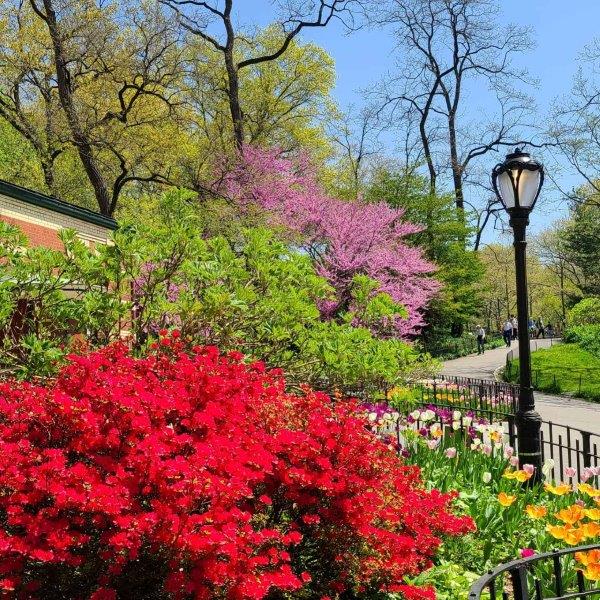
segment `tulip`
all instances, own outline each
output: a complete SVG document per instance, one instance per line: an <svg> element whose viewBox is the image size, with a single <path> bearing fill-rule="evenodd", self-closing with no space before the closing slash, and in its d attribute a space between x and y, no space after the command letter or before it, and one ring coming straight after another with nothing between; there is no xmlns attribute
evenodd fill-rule
<svg viewBox="0 0 600 600"><path fill-rule="evenodd" d="M500 504L504 507L508 507L512 505L515 501L517 496L513 495L509 495L504 492L500 492L502 493L499 493L497 498Z"/></svg>
<svg viewBox="0 0 600 600"><path fill-rule="evenodd" d="M515 467L518 466L519 462L519 460L517 456L512 456L509 461L511 465Z"/></svg>
<svg viewBox="0 0 600 600"><path fill-rule="evenodd" d="M504 457L507 459L511 458L514 454L514 448L508 445L507 444L504 448Z"/></svg>
<svg viewBox="0 0 600 600"><path fill-rule="evenodd" d="M547 459L544 463L542 467L542 472L545 477L549 477L550 474L554 468L556 462L552 459Z"/></svg>
<svg viewBox="0 0 600 600"><path fill-rule="evenodd" d="M490 482L492 478L492 474L489 472L484 472L482 478L483 482L487 484L488 483Z"/></svg>
<svg viewBox="0 0 600 600"><path fill-rule="evenodd" d="M526 510L527 515L531 518L535 520L543 518L547 513L547 509L543 506L527 505Z"/></svg>
<svg viewBox="0 0 600 600"><path fill-rule="evenodd" d="M446 457L451 459L456 457L457 453L457 452L456 448L452 447L450 447L445 451L445 455Z"/></svg>
<svg viewBox="0 0 600 600"><path fill-rule="evenodd" d="M429 440L427 441L427 445L430 450L432 450L436 449L439 444L440 440L438 439L432 439L434 440Z"/></svg>
<svg viewBox="0 0 600 600"><path fill-rule="evenodd" d="M535 469L534 465L529 464L525 464L523 465L523 469L528 475L532 476L535 470Z"/></svg>
<svg viewBox="0 0 600 600"><path fill-rule="evenodd" d="M529 548L522 548L520 552L521 558L527 558L535 555L535 551L533 549Z"/></svg>
<svg viewBox="0 0 600 600"><path fill-rule="evenodd" d="M589 468L590 467L587 467L583 468L580 474L580 478L582 482L586 482L587 481L592 477L594 476L593 469Z"/></svg>
<svg viewBox="0 0 600 600"><path fill-rule="evenodd" d="M565 477L568 478L573 478L576 474L576 469L573 467L565 467L564 472Z"/></svg>

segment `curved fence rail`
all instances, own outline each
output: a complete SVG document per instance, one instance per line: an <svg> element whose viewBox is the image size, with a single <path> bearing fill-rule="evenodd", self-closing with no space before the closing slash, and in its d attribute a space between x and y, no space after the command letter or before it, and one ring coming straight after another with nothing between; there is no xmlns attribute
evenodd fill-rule
<svg viewBox="0 0 600 600"><path fill-rule="evenodd" d="M536 555L501 565L476 581L469 591L469 600L499 600L559 600L593 598L600 598L600 583L585 579L582 570L583 566L575 561L576 555L599 550L600 544L572 548Z"/></svg>

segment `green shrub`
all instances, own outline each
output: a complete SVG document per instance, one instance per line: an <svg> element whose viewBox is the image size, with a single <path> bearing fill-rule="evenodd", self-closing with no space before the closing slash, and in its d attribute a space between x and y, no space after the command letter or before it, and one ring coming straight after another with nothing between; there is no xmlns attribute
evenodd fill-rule
<svg viewBox="0 0 600 600"><path fill-rule="evenodd" d="M594 325L582 325L570 327L564 334L564 341L570 343L579 344L583 349L600 358L600 324Z"/></svg>
<svg viewBox="0 0 600 600"><path fill-rule="evenodd" d="M582 300L569 311L569 322L571 326L590 325L600 325L600 298L596 297L590 297Z"/></svg>
<svg viewBox="0 0 600 600"><path fill-rule="evenodd" d="M91 251L71 232L61 232L65 252L27 246L25 238L16 228L0 223L0 260L5 276L0 279L0 374L14 374L26 379L51 376L67 352L74 334L80 334L87 346L99 347L119 338L125 328L136 352L141 354L161 329L177 328L187 343L217 345L224 350L240 350L251 359L261 358L270 367L284 368L291 384L309 383L315 387L370 394L389 388L417 370L419 375L430 374L436 363L420 357L417 351L403 340L378 338L368 325L381 317L402 314L404 308L394 303L388 295L375 292L373 281L362 275L354 279L348 306L335 320L323 320L319 306L330 299L332 290L326 280L318 275L310 258L278 239L273 231L263 228L246 228L230 236L203 237L203 227L181 193L170 193L160 201L154 222L126 222L114 235L113 244ZM20 332L14 330L13 316L24 298L30 307Z"/></svg>

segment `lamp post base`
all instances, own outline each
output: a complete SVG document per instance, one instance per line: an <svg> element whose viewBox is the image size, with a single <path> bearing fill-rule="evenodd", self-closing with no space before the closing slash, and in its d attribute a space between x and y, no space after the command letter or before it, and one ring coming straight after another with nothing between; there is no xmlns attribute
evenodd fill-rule
<svg viewBox="0 0 600 600"><path fill-rule="evenodd" d="M541 481L542 475L542 466L541 417L535 409L533 408L523 411L519 410L516 415L517 436L519 463L521 470L525 464L533 465L534 471L530 483L537 483ZM531 390L525 390L528 397L533 394ZM521 402L521 406L528 404L525 402Z"/></svg>

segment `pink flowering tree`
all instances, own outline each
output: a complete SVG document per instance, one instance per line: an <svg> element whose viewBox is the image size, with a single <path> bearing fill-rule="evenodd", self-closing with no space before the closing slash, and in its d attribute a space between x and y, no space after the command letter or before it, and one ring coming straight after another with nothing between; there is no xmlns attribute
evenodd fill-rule
<svg viewBox="0 0 600 600"><path fill-rule="evenodd" d="M225 193L243 207L258 206L269 211L272 224L281 225L294 234L294 241L312 257L319 273L327 279L335 291L335 296L320 305L324 317L333 318L352 309L361 276L366 276L376 283L371 293L385 293L391 301L385 320L376 327L369 325L380 333L404 337L414 336L424 324L423 315L428 303L440 288L440 283L430 276L436 268L423 257L421 250L406 243L406 237L420 231L420 227L403 220L403 210L391 208L383 202L375 203L352 202L340 200L327 195L320 186L307 158L301 157L295 160L283 157L278 152L249 146L244 149L243 156L238 165L223 177Z"/></svg>

